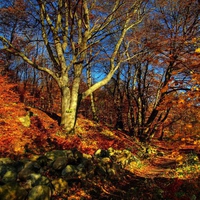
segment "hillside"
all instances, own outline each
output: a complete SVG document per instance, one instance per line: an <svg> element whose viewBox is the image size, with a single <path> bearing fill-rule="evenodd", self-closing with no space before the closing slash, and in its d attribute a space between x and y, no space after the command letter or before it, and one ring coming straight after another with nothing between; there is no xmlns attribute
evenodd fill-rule
<svg viewBox="0 0 200 200"><path fill-rule="evenodd" d="M14 193L13 199L17 199L16 194L18 187L23 188L25 198L31 199L30 194L34 187L38 186L35 182L31 186L26 188L24 185L29 176L23 176L20 174L26 167L27 162L31 161L31 167L36 160L39 165L40 173L55 187L49 198L56 199L159 199L196 199L200 198L200 170L199 151L200 141L197 140L190 143L183 141L155 141L150 144L142 144L134 138L129 136L123 132L118 130L113 130L100 123L98 124L80 115L78 117L75 134L65 137L62 129L58 126L58 122L52 118L52 114L44 112L36 108L28 107L19 101L19 96L15 91L15 84L8 83L5 77L0 76L0 173L0 194L10 198ZM10 184L6 180L10 178L13 180L13 176L6 177L6 171L10 171L10 165L15 166L20 163L21 168L16 173L18 184L11 187L9 193ZM82 173L78 174L78 168L74 169L73 173L69 176L65 174L63 170L69 165L75 167L81 166ZM68 187L67 191L57 191L55 184L56 179L64 188ZM70 153L74 154L71 159L68 157L68 163L63 162L63 158ZM42 157L48 160L44 163L39 161ZM49 161L54 154L53 161ZM55 152L59 152L59 156L55 154Z"/></svg>

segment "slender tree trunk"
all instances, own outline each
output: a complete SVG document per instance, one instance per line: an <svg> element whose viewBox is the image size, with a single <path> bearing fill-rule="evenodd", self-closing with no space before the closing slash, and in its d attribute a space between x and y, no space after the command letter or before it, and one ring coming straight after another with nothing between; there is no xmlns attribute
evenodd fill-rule
<svg viewBox="0 0 200 200"><path fill-rule="evenodd" d="M142 105L143 107L142 102L140 95L137 100L138 111L137 116L137 121L138 129L138 133L137 133L139 138L142 138L143 136L143 112Z"/></svg>
<svg viewBox="0 0 200 200"><path fill-rule="evenodd" d="M93 118L93 120L97 122L99 121L96 111L96 109L94 101L94 96L93 91L90 95L91 107ZM90 64L87 68L87 83L89 89L92 85L91 70Z"/></svg>
<svg viewBox="0 0 200 200"><path fill-rule="evenodd" d="M122 105L123 107L123 95L121 91L120 84L120 80L121 80L120 78L121 72L118 68L116 83L116 94L113 94L116 96L116 100L113 102L115 102L116 112L116 116L117 118L115 126L116 129L122 129L122 130L124 129L123 118L122 111L123 113Z"/></svg>
<svg viewBox="0 0 200 200"><path fill-rule="evenodd" d="M94 96L92 92L90 96L91 100L91 107L93 116L93 120L96 122L100 121L99 120L97 114L95 105L94 100Z"/></svg>
<svg viewBox="0 0 200 200"><path fill-rule="evenodd" d="M127 75L128 77L126 85L126 93L128 104L127 123L128 121L129 134L133 136L135 135L134 128L133 129L134 119L133 103L132 101L131 86L132 75L131 72L131 66L132 65L128 64L128 68Z"/></svg>

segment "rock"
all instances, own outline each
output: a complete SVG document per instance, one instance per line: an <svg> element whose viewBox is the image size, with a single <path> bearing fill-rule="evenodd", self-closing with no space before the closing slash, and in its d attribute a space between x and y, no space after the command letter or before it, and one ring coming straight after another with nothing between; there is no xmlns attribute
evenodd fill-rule
<svg viewBox="0 0 200 200"><path fill-rule="evenodd" d="M128 157L131 157L132 155L132 154L129 150L125 149L121 152Z"/></svg>
<svg viewBox="0 0 200 200"><path fill-rule="evenodd" d="M47 165L48 159L46 156L41 156L37 158L37 162L39 163L41 167L43 167Z"/></svg>
<svg viewBox="0 0 200 200"><path fill-rule="evenodd" d="M4 177L3 176L6 172L6 166L4 165L0 165L0 178Z"/></svg>
<svg viewBox="0 0 200 200"><path fill-rule="evenodd" d="M108 147L108 151L109 157L110 157L114 156L115 152L115 151L111 146L109 149Z"/></svg>
<svg viewBox="0 0 200 200"><path fill-rule="evenodd" d="M65 156L61 156L63 157L59 157L54 161L53 166L53 168L56 170L60 170L64 169L68 162L67 157Z"/></svg>
<svg viewBox="0 0 200 200"><path fill-rule="evenodd" d="M40 174L32 173L28 178L31 182L31 186L42 185L48 185L50 182L48 178L44 176L43 176Z"/></svg>
<svg viewBox="0 0 200 200"><path fill-rule="evenodd" d="M101 162L106 165L111 163L111 159L109 157L105 157L101 159Z"/></svg>
<svg viewBox="0 0 200 200"><path fill-rule="evenodd" d="M116 159L116 162L122 166L123 168L130 163L129 162L129 161L126 156L122 155Z"/></svg>
<svg viewBox="0 0 200 200"><path fill-rule="evenodd" d="M39 185L34 187L30 190L27 200L50 200L51 198L51 191L50 187L49 187L45 185Z"/></svg>
<svg viewBox="0 0 200 200"><path fill-rule="evenodd" d="M75 166L71 165L67 165L62 171L62 176L65 176L70 175L75 172Z"/></svg>
<svg viewBox="0 0 200 200"><path fill-rule="evenodd" d="M18 174L18 178L22 181L24 181L28 179L30 175L30 174L34 173L34 171L30 169L25 169L21 170Z"/></svg>
<svg viewBox="0 0 200 200"><path fill-rule="evenodd" d="M84 160L91 160L92 159L92 155L87 154L83 153L82 156Z"/></svg>
<svg viewBox="0 0 200 200"><path fill-rule="evenodd" d="M107 175L107 170L105 166L98 165L97 167L96 165L95 172L96 175L105 176Z"/></svg>
<svg viewBox="0 0 200 200"><path fill-rule="evenodd" d="M0 186L0 199L5 200L25 200L28 193L25 189L21 188L20 186L15 183L8 183L2 186Z"/></svg>
<svg viewBox="0 0 200 200"><path fill-rule="evenodd" d="M26 116L23 116L18 118L20 122L21 122L23 126L28 127L32 124L31 123L29 112Z"/></svg>
<svg viewBox="0 0 200 200"><path fill-rule="evenodd" d="M99 149L95 152L95 154L94 155L98 157L99 156L100 158L101 152L103 150Z"/></svg>
<svg viewBox="0 0 200 200"><path fill-rule="evenodd" d="M0 158L0 165L3 164L9 164L14 163L12 162L14 161L9 158Z"/></svg>
<svg viewBox="0 0 200 200"><path fill-rule="evenodd" d="M29 190L32 188L32 182L29 178L29 180L24 181L26 182L21 183L21 187L22 185L24 189Z"/></svg>
<svg viewBox="0 0 200 200"><path fill-rule="evenodd" d="M59 178L57 179L56 179L51 182L53 186L53 194L55 195L61 193L67 194L68 192L68 185L67 181L63 180L65 179Z"/></svg>
<svg viewBox="0 0 200 200"><path fill-rule="evenodd" d="M100 149L99 149L95 152L95 156L98 157L105 157L109 156L109 155L108 151Z"/></svg>
<svg viewBox="0 0 200 200"><path fill-rule="evenodd" d="M103 157L105 158L98 159L98 164L96 170L97 174L100 174L107 175L108 169L110 169L112 165L112 162L110 158L108 157Z"/></svg>
<svg viewBox="0 0 200 200"><path fill-rule="evenodd" d="M114 150L111 148L108 149L109 155L112 159L115 162L119 164L124 168L125 167L133 160L135 160L135 157L133 155L130 151L125 149L126 150L120 151L122 150Z"/></svg>
<svg viewBox="0 0 200 200"><path fill-rule="evenodd" d="M76 162L80 163L82 161L83 155L81 152L76 149L73 150L74 157L76 161Z"/></svg>
<svg viewBox="0 0 200 200"><path fill-rule="evenodd" d="M17 172L17 173L23 169L24 165L25 164L21 161L17 161L13 163L12 162L12 167L14 167Z"/></svg>
<svg viewBox="0 0 200 200"><path fill-rule="evenodd" d="M77 165L81 168L82 168L82 171L87 171L92 167L93 163L92 156L90 155L87 156L83 154L83 156L80 164Z"/></svg>
<svg viewBox="0 0 200 200"><path fill-rule="evenodd" d="M44 155L50 160L54 160L59 157L67 156L69 153L69 152L72 153L72 151L70 150L55 150L48 152Z"/></svg>
<svg viewBox="0 0 200 200"><path fill-rule="evenodd" d="M116 174L117 174L115 169L113 168L109 168L107 171L109 175L109 176L114 177L112 176L116 176Z"/></svg>
<svg viewBox="0 0 200 200"><path fill-rule="evenodd" d="M77 170L82 172L84 168L84 164L82 163L77 166Z"/></svg>
<svg viewBox="0 0 200 200"><path fill-rule="evenodd" d="M39 162L38 164L36 161L27 161L29 162L25 163L24 167L18 174L18 178L21 180L26 180L30 175L31 174L35 174L33 173L39 172L40 168Z"/></svg>
<svg viewBox="0 0 200 200"><path fill-rule="evenodd" d="M85 168L87 167L82 164L84 163L79 164L76 168L77 170L77 173L78 177L85 178L88 172L89 171Z"/></svg>
<svg viewBox="0 0 200 200"><path fill-rule="evenodd" d="M33 185L33 186L38 185L49 185L50 184L50 180L46 177L44 176L40 176L42 177L38 179Z"/></svg>
<svg viewBox="0 0 200 200"><path fill-rule="evenodd" d="M10 159L0 159L0 177L1 183L0 191L0 200L8 199L10 200L18 198L17 195L22 199L31 200L49 200L51 197L51 191L55 196L57 195L61 198L66 198L69 188L81 180L93 179L95 176L106 177L112 180L118 180L124 167L127 167L132 161L136 161L136 159L129 150L117 150L110 148L107 150L98 149L94 156L81 153L77 149L67 150L55 150L48 152L44 155L32 155L29 160L13 161ZM17 194L17 190L22 191L22 194ZM16 185L12 185L13 190L10 188L11 183ZM54 180L50 181L49 176ZM25 191L29 191L29 194ZM2 193L3 199L1 198ZM16 184L17 181L19 185Z"/></svg>
<svg viewBox="0 0 200 200"><path fill-rule="evenodd" d="M74 155L73 152L73 150L65 150L66 155L69 157Z"/></svg>
<svg viewBox="0 0 200 200"><path fill-rule="evenodd" d="M10 170L9 168L3 176L2 181L6 183L7 182L15 182L17 179L17 171L16 173L15 169L10 168Z"/></svg>
<svg viewBox="0 0 200 200"><path fill-rule="evenodd" d="M72 150L70 151L72 152L68 151L67 156L68 164L72 164L73 165L78 163L78 161L79 163L82 157L82 154L80 152L75 149L74 149Z"/></svg>

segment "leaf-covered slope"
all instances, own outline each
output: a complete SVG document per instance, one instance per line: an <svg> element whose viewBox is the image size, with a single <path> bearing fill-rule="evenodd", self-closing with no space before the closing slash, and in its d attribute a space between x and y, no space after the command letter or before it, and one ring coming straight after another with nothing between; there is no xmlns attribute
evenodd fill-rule
<svg viewBox="0 0 200 200"><path fill-rule="evenodd" d="M51 118L49 112L48 114L38 109L26 106L19 101L19 96L15 91L16 85L9 83L5 77L0 76L0 83L2 87L0 87L0 157L27 157L33 154L43 154L51 150L58 149L70 149L75 148L84 153L92 155L99 149L107 149L110 147L117 150L122 150L126 149L138 157L138 162L133 162L126 166L126 169L131 172L143 177L153 177L157 176L162 177L178 177L185 178L199 175L200 170L200 166L198 158L199 142L188 146L184 143L180 141L171 143L169 142L155 142L144 146L143 144L119 130L112 130L102 124L98 124L88 119L86 119L81 115L78 116L76 128L76 134L65 137L63 131L59 126L57 120Z"/></svg>
<svg viewBox="0 0 200 200"><path fill-rule="evenodd" d="M107 149L111 146L116 149L133 148L134 145L136 152L136 147L128 136L119 131L112 131L107 127L101 124L97 124L79 115L76 127L76 134L68 136L67 139L63 136L63 130L59 126L57 120L53 119L46 113L38 109L26 106L19 101L19 95L15 91L16 85L9 83L5 77L0 76L0 127L1 125L0 134L0 154L6 156L22 156L31 153L43 153L52 149L65 149L76 148L83 152L92 154L99 149Z"/></svg>

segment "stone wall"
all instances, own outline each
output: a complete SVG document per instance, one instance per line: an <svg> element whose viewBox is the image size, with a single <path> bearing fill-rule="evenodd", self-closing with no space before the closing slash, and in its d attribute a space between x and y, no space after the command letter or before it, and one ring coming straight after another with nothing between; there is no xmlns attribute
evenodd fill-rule
<svg viewBox="0 0 200 200"><path fill-rule="evenodd" d="M97 150L94 156L81 153L75 149L71 150L55 150L48 152L43 155L33 155L30 159L16 160L17 161L7 158L0 158L0 197L4 200L49 200L58 195L61 197L66 197L71 183L79 180L83 182L92 177L99 176L111 179L116 179L119 175L121 170L123 170L129 163L138 161L137 159L129 150L115 150L111 148L107 150Z"/></svg>

